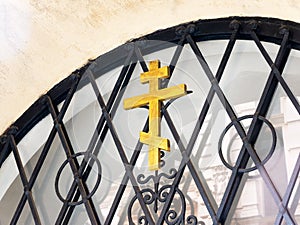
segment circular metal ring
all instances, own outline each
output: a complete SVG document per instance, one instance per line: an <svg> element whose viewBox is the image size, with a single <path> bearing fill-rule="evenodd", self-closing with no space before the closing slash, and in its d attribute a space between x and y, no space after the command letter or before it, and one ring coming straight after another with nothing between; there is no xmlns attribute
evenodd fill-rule
<svg viewBox="0 0 300 225"><path fill-rule="evenodd" d="M102 170L100 162L96 156L94 154L86 152L79 152L77 153L72 155L63 162L59 169L55 179L55 190L58 197L63 203L67 203L70 206L74 206L79 205L83 203L87 200L91 198L95 193L98 188L101 181L101 172ZM61 196L63 195L60 194L59 185L59 179L64 168L70 161L71 159L76 158L83 155L85 156L87 155L89 160L90 159L91 159L95 161L97 165L98 169L98 171L97 180L95 185L91 192L85 197L87 198L82 198L81 200L76 202L70 201L69 201ZM82 174L74 174L74 179L81 179Z"/></svg>
<svg viewBox="0 0 300 225"><path fill-rule="evenodd" d="M218 150L219 156L222 162L228 169L233 170L235 166L231 166L225 159L222 152L222 142L224 138L224 137L228 131L234 124L234 123L239 122L243 120L257 117L257 119L258 119L265 123L269 128L271 132L272 136L272 145L270 150L266 157L262 160L260 164L263 165L265 165L269 159L270 159L274 152L275 151L277 139L276 132L272 124L265 118L261 116L250 115L247 115L240 117L230 122L226 127L220 136L218 144ZM241 167L238 171L238 172L243 173L247 173L253 171L257 169L257 168L256 164L255 166L248 168L242 169Z"/></svg>

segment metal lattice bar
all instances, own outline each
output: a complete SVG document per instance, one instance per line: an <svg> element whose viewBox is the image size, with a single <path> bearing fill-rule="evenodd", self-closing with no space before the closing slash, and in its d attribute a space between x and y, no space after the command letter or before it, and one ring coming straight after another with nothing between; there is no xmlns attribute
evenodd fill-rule
<svg viewBox="0 0 300 225"><path fill-rule="evenodd" d="M67 133L63 123L62 122L58 120L58 115L57 111L58 111L53 104L50 98L48 98L48 101L49 109L53 118L55 124L55 128L56 128L58 133L63 147L67 157L73 174L83 199L86 199L84 202L87 212L91 222L93 225L100 224L101 224L94 207L91 199L87 199L88 191L86 185L83 181L80 175L79 170L79 164L76 158L71 157L75 153L73 149Z"/></svg>
<svg viewBox="0 0 300 225"><path fill-rule="evenodd" d="M108 131L108 127L109 126L105 125L100 136L100 138L96 145L94 152L95 155L98 155L106 135ZM120 90L124 90L126 87L132 74L136 64L134 63L131 65ZM124 91L120 91L122 92L119 92L118 96L116 99L116 103L113 105L111 106L113 107L111 111L111 118L113 119L114 116L118 105L123 95ZM91 167L90 167L84 172L83 177L83 179L87 179L91 170ZM72 213L72 212L74 209L74 207L71 207L69 210L68 214ZM79 193L77 191L76 195L78 199L78 197ZM110 99L114 99L115 98L110 98ZM109 104L110 100L108 102ZM110 208L113 209L113 208L114 207ZM116 104L117 102L118 104Z"/></svg>
<svg viewBox="0 0 300 225"><path fill-rule="evenodd" d="M183 158L181 163L179 167L181 169L178 173L172 185L173 188L171 189L168 200L164 206L163 211L162 209L162 214L166 213L169 208L175 193L175 187L177 187L185 169L185 165L187 164L190 170L195 181L202 196L206 200L205 203L207 208L214 222L217 223L216 215L216 211L217 205L212 199L212 197L209 197L205 190L204 186L201 183L200 179L191 162L189 159L192 150L203 123L209 108L210 103L213 97L213 89L210 90L204 106L200 114L199 118L197 122L191 138L188 144L187 150L183 150L185 149L182 143L178 134L176 134L176 130L174 126L172 126L170 118L165 115L166 112L162 112L165 116L169 126L178 145L180 149L183 154ZM223 58L222 59L220 66L218 70L218 80L220 80L223 72L225 68L220 68L221 66L225 67L227 61L228 61L229 57L234 45L237 32L238 28L233 33L227 47ZM163 219L162 217L158 220L158 224L162 224Z"/></svg>
<svg viewBox="0 0 300 225"><path fill-rule="evenodd" d="M274 225L280 225L282 222L284 216L282 215L285 213L289 210L288 208L288 204L294 188L299 175L300 169L300 156L299 154L291 177L286 191L281 204L277 217L275 221Z"/></svg>
<svg viewBox="0 0 300 225"><path fill-rule="evenodd" d="M279 71L276 66L272 61L270 57L260 42L255 32L251 32L251 35L255 41L261 52L271 68L275 75L278 80L289 97L299 114L300 114L300 107L298 102L296 98L292 93L290 89L282 77L281 73ZM288 219L286 219L290 224L292 219L295 224L295 220L289 210L290 209L287 209L283 199L282 201L280 197L276 202L281 211L284 212L284 215L287 214ZM275 194L273 192L273 197L278 196L280 196L279 193ZM272 189L269 191L275 192L274 188L270 188ZM288 35L286 35L285 34L286 40ZM295 170L297 171L297 169L295 166ZM267 174L267 172L263 171L263 172Z"/></svg>
<svg viewBox="0 0 300 225"><path fill-rule="evenodd" d="M195 184L194 189L201 197L202 207L206 208L212 223L218 225L229 223L237 207L236 203L240 198L244 187L249 177L247 173L257 169L267 190L273 198L278 208L274 224L297 224L299 216L294 214L299 206L300 190L298 179L300 168L300 160L299 155L283 197L279 193L265 164L271 157L273 153L267 155L267 159L262 160L255 149L255 145L265 122L270 129L276 144L276 130L266 118L273 98L280 84L300 116L300 107L299 102L284 78L283 71L290 56L291 49L300 50L300 33L299 25L287 21L259 18L227 18L215 20L198 21L154 33L135 43L130 43L110 52L108 57L99 57L93 66L89 63L81 69L73 73L71 78L66 79L61 86L57 85L30 108L29 112L14 124L18 129L7 131L0 139L0 167L11 151L17 166L24 190L9 224L18 224L27 201L35 224L42 224L39 212L32 191L42 168L57 134L65 154L65 161L58 171L58 177L64 166L69 164L74 179L65 199L56 193L62 203L59 213L55 219L55 224L69 224L77 205L83 203L91 225L101 224L100 219L106 225L111 224L115 216L119 216L119 224L129 223L136 224L132 221L136 219L141 223L153 225L158 224L206 224L195 217L196 207L188 193L192 180ZM130 158L127 155L116 130L113 119L122 105L122 99L134 72L138 64L144 72L149 71L143 56L176 45L169 65L171 78L162 80L161 87L167 88L186 44L191 47L193 53L210 83L210 86L190 137L187 141L180 134L167 109L175 100L162 104L161 115L165 120L181 154L179 169L171 168L169 174L157 171L147 177L143 174L136 175L134 171L144 144L137 138L134 151ZM268 76L260 97L254 115L238 117L219 84L238 39L248 40L256 44L258 53L262 55L269 66ZM209 188L208 182L197 164L203 155L205 145L212 130L209 123L195 155L192 154L210 110L215 111L211 106L214 97L218 97L231 122L225 129L219 139L219 152L221 161L231 172L219 207L213 191ZM100 167L99 154L109 133L112 137L119 159L126 170L118 187L107 216L102 215L102 204L95 205L92 197L98 186L90 191L86 183L94 165ZM73 147L63 119L76 92L90 83L101 111L85 152L76 152ZM27 178L17 145L24 136L43 118L51 114L54 124L35 164L31 175ZM229 40L215 75L213 73L197 44L198 41L224 39ZM222 139L231 126L235 128L237 135L243 142L234 166L228 164L222 154ZM117 80L106 103L96 82L98 77L121 65ZM263 44L263 40L280 45L274 63ZM125 191L132 191L133 197L126 208L122 209L120 216L117 212L125 195ZM241 121L246 118L252 120L248 129L243 128ZM174 205L179 202L183 212L177 213ZM160 183L160 177L169 179L167 184ZM148 132L148 117L145 124L142 130ZM101 168L97 175L101 180L102 173ZM134 204L139 207L138 211L132 208ZM76 158L83 155L81 163ZM157 42L146 43L148 40L157 40ZM60 111L57 107L64 101ZM200 71L194 71L196 78ZM55 191L58 185L55 179ZM188 209L193 214L188 216ZM251 163L255 163L253 167L249 167ZM153 178L152 184L147 184ZM194 91L189 89L188 94ZM191 204L189 209L186 204ZM128 185L131 181L130 190ZM181 186L183 179L185 183Z"/></svg>
<svg viewBox="0 0 300 225"><path fill-rule="evenodd" d="M126 172L122 180L115 197L106 220L104 224L104 225L108 225L111 224L112 221L116 211L119 205L121 199L127 186L127 184L129 180L129 176ZM131 170L132 171L135 165L138 158L143 145L144 144L139 141L138 141L133 154L130 160L129 164L132 165ZM143 129L144 132L148 132L148 118Z"/></svg>
<svg viewBox="0 0 300 225"><path fill-rule="evenodd" d="M238 32L240 24L236 21L235 20L232 24L234 30L230 38L224 54L221 61L216 74L216 77L219 83L225 68L230 56L236 41L236 36ZM197 152L195 158L191 153L190 158L196 160L197 162L200 158L203 148L204 150L205 141L208 138L209 132L205 132L206 136L203 137L198 151ZM200 113L202 114L207 114L209 105L211 104L214 93L212 86L209 91L210 94L208 94L207 98L203 107L203 109L207 109ZM184 186L183 190L188 187L192 179L189 175L188 179L184 185ZM197 175L201 177L200 179L201 181L205 180L201 172ZM195 126L198 127L198 131L194 131L194 133L199 133L201 128L201 126ZM205 189L207 194L209 194L208 192L209 190L207 186ZM206 184L202 182L202 185L206 185ZM210 125L207 126L210 127ZM217 208L216 206L215 209Z"/></svg>
<svg viewBox="0 0 300 225"><path fill-rule="evenodd" d="M206 193L206 189L202 183L196 170L191 160L190 161L190 156L192 149L192 147L185 149L181 140L172 121L170 116L166 110L164 110L163 113L165 117L169 127L175 139L182 154L182 159L181 163L179 167L180 171L177 172L177 175L172 184L172 189L170 190L169 197L163 208L162 213L162 215L166 213L170 206L174 197L175 192L175 188L177 188L180 180L182 176L186 165L187 165L195 182L200 193L205 202L205 204L213 220L213 221L217 221L216 217L216 213L217 205L210 193ZM158 220L158 224L162 224L163 220L163 217L161 216L162 217Z"/></svg>
<svg viewBox="0 0 300 225"><path fill-rule="evenodd" d="M56 134L56 130L54 125L53 127L46 142L44 147L38 160L35 167L29 180L28 186L29 190L31 190L36 180L44 162L49 151ZM74 75L73 77L75 82L74 83L70 89L70 90L66 99L58 116L58 120L61 122L65 114L73 96L76 90L78 82L80 78L79 76ZM26 203L26 197L25 192L22 196L20 201L17 207L17 209L11 221L11 224L16 224Z"/></svg>
<svg viewBox="0 0 300 225"><path fill-rule="evenodd" d="M239 155L234 169L231 176L223 198L219 209L218 214L220 221L225 221L226 219L234 199L235 198L234 193L236 193L240 185L243 174L239 172L240 168L245 168L249 160L249 156L245 148L243 147ZM256 115L260 115L265 116L268 110L271 103L272 97L274 95L277 85L277 81L272 72L270 74L261 98L256 110ZM276 65L280 66L282 71L284 66L287 59L286 46L288 41L289 33L285 33L284 37L282 41L281 46L278 52L276 59ZM249 140L253 143L255 142L258 136L259 131L261 128L262 124L258 123L254 123L250 125L249 132ZM283 59L285 56L285 60Z"/></svg>
<svg viewBox="0 0 300 225"><path fill-rule="evenodd" d="M275 201L279 206L282 200L272 181L263 165L262 165L260 160L256 152L252 146L249 142L248 137L250 133L246 134L241 124L237 120L237 118L232 108L218 84L217 80L213 76L211 71L199 49L195 44L192 39L188 37L188 40L191 46L198 58L199 63L201 64L204 70L216 92L222 103L227 113L230 118L234 123L233 124L242 140L245 147L260 173L263 179L271 192L273 197ZM285 215L286 220L291 223L295 223L293 218L288 211ZM254 117L253 121L254 125L257 121Z"/></svg>
<svg viewBox="0 0 300 225"><path fill-rule="evenodd" d="M132 58L132 54L133 52L131 51L125 61L125 65L122 69L113 91L108 101L108 111L109 109L110 111L114 104L117 94L121 91L120 87L125 78L130 79L133 69L135 66L135 64L131 65L130 66L129 72L125 77L125 73L127 73L129 66L129 64ZM95 146L95 144L97 146L96 147L93 154L98 155L98 154L100 150L101 146L98 146L102 144L104 139L107 132L107 128L106 130L104 126L104 129L101 134L101 130L105 122L105 118L102 114L97 125L94 133L88 147L87 152L90 153L92 152ZM80 166L79 171L80 169L80 174L83 174L83 180L85 181L89 175L92 165L84 172L85 168L87 164L87 160L83 160L83 161ZM70 201L75 192L77 188L75 181L74 181L67 196L67 200ZM61 215L65 214L67 209L68 209L68 204L66 203L65 202L60 212L60 216ZM69 209L67 218L66 219L70 218L75 207L73 206L72 205ZM74 201L77 201L80 196L80 192L77 190L76 194L74 197ZM98 138L99 133L101 137L97 145L96 144ZM60 224L59 220L57 220L57 223Z"/></svg>
<svg viewBox="0 0 300 225"><path fill-rule="evenodd" d="M93 77L90 76L91 83L93 87L95 93L99 104L105 117L107 123L117 148L122 161L125 169L133 186L133 188L141 206L143 210L150 225L154 225L154 221L150 213L148 208L145 203L144 203L142 194L138 186L136 179L133 174L132 169L132 165L130 165L118 136L113 125L105 104L103 99L99 91L95 81Z"/></svg>
<svg viewBox="0 0 300 225"><path fill-rule="evenodd" d="M219 221L225 221L230 209L240 184L243 174L239 172L240 168L245 168L249 160L249 156L245 148L243 147L239 155L234 169L231 176L223 198L220 207L218 211ZM265 116L269 108L271 101L272 97L274 94L278 83L275 77L274 73L271 72L262 94L262 96L258 104L255 115ZM287 60L288 54L286 53L289 34L287 31L284 35L278 54L276 58L276 65L280 67L282 71ZM249 130L249 139L251 143L255 143L262 125L258 123L251 123Z"/></svg>
<svg viewBox="0 0 300 225"><path fill-rule="evenodd" d="M140 66L141 66L143 71L146 72L148 71L148 68L146 64L144 59L143 58L140 48L138 46L134 45L135 53L136 56L138 61L139 61Z"/></svg>
<svg viewBox="0 0 300 225"><path fill-rule="evenodd" d="M40 216L39 216L35 202L33 198L31 190L30 190L28 185L29 185L28 181L21 158L19 154L17 146L14 139L13 135L10 135L9 140L14 156L20 175L21 180L24 188L24 194L25 194L29 204L35 224L37 225L41 225L41 223Z"/></svg>
<svg viewBox="0 0 300 225"><path fill-rule="evenodd" d="M295 190L295 195L293 200L291 204L290 205L290 211L293 213L295 213L297 209L300 197L300 186L299 182L295 185L297 185L297 188L295 188L296 192Z"/></svg>
<svg viewBox="0 0 300 225"><path fill-rule="evenodd" d="M177 46L174 54L169 65L170 71L170 76L169 81L170 79L171 78L174 71L176 65L182 52L185 39L185 37L184 35L178 43L178 46Z"/></svg>
<svg viewBox="0 0 300 225"><path fill-rule="evenodd" d="M182 174L178 172L178 175L180 176L176 176L170 192L168 195L169 196L162 210L161 216L158 218L157 223L158 224L162 224L164 219L165 219L164 216L169 208L174 196L175 192L175 188L176 188L178 184L176 185L174 185L174 183L179 182L181 178ZM178 46L176 49L175 53L172 60L170 62L175 61L177 62L180 55L181 50L181 46ZM142 55L140 51L136 51L138 55L138 59L143 62L144 62L143 56ZM148 71L147 67L145 64L141 63L142 69L143 67L144 72ZM181 43L183 43L186 36L184 35L185 36L181 39ZM175 128L175 127L170 127L171 131L177 130ZM164 86L167 86L168 82L167 83L166 81ZM183 145L181 149L184 149ZM178 52L176 55L177 49L179 53ZM163 114L165 117L164 113L163 111ZM184 161L185 157L182 161ZM174 70L170 71L173 72ZM201 187L200 187L201 189L203 188ZM171 77L172 73L170 76ZM182 172L184 171L183 169ZM178 145L180 145L179 143ZM180 52L179 51L180 49ZM199 178L198 179L199 181Z"/></svg>
<svg viewBox="0 0 300 225"><path fill-rule="evenodd" d="M115 198L113 204L109 213L106 222L105 220L105 224L110 224L112 220L117 208L121 198L125 190L127 184L129 180L129 175L128 177L127 172L124 176ZM172 74L182 51L182 46L184 42L185 37L184 37L180 40L179 44L176 49L173 57L172 58L170 65L170 76L172 76ZM143 145L142 143L138 141L136 148L135 146L135 151L130 161L130 165L133 165L132 170L133 168L139 155L141 149ZM147 65L146 65L140 50L139 48L135 47L135 50L138 60L139 58L140 64L144 72L148 71ZM144 132L148 132L148 118L143 129Z"/></svg>
<svg viewBox="0 0 300 225"><path fill-rule="evenodd" d="M110 224L112 220L120 200L125 190L127 184L129 180L129 178L127 174L125 174L122 181L115 198L113 204L109 213L106 221L105 224ZM176 64L182 51L182 46L184 41L184 37L183 37L180 42L176 49L173 57L172 58L170 65L170 76L171 76L174 70ZM130 164L134 166L136 162L143 144L142 143L138 141L135 151L130 161ZM135 46L135 51L137 56L144 71L144 72L148 71L147 65L145 63L140 50L136 47ZM148 118L147 120L143 130L144 132L148 132Z"/></svg>
<svg viewBox="0 0 300 225"><path fill-rule="evenodd" d="M298 101L292 92L283 78L281 74L276 66L273 62L272 60L259 40L255 32L251 32L251 36L252 36L256 44L267 62L271 68L274 73L276 77L287 94L294 106L298 113L300 114L300 106ZM289 37L288 36L286 33L285 38Z"/></svg>

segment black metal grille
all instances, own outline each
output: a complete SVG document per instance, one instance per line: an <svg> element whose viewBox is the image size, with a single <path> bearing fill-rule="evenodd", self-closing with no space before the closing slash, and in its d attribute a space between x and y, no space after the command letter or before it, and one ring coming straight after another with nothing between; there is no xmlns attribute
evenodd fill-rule
<svg viewBox="0 0 300 225"><path fill-rule="evenodd" d="M89 63L56 86L36 102L1 136L0 155L1 166L12 151L24 189L10 223L17 224L27 201L35 224L43 224L32 191L56 135L58 135L66 156L66 160L59 169L55 182L55 189L62 204L59 213L56 217L55 224L68 224L77 206L83 204L91 224L111 224L119 207L126 188L132 188L133 196L128 202L128 208L123 210L127 218L119 221L132 224L205 224L204 220L195 216L192 200L187 197L180 186L181 181L188 184L193 181L213 224L227 224L232 218L232 211L248 176L249 172L257 170L278 207L277 217L272 219L271 224L296 224L295 211L299 200L298 179L300 164L300 159L298 158L283 197L278 191L265 167L273 155L277 141L276 130L267 117L275 93L279 86L283 89L295 108L300 114L300 104L282 75L292 49L300 50L300 25L290 22L273 19L255 18L229 18L223 19L198 21L153 33L110 52ZM168 109L173 101L168 102L162 106L162 115L166 122L182 156L178 168L171 168L168 174L156 170L153 175L134 174L134 170L143 146L138 140L130 159L126 153L113 120L118 108L122 106L122 99L136 67L140 65L144 72L149 70L143 56L169 47L168 43L173 43L177 45L169 65L172 76L184 46L189 45L198 62L211 85L187 145L176 128ZM254 114L238 117L220 86L221 79L237 40L249 40L253 42L269 67L269 74ZM210 190L202 172L195 163L202 154L191 155L202 128L214 97L218 98L231 121L223 132L219 140L219 152L221 160L231 173L219 206ZM85 151L75 151L63 120L75 93L87 85L91 85L101 111L95 130ZM101 219L92 195L99 191L102 180L102 165L97 158L109 133L111 135L125 171L106 217ZM17 144L36 124L50 114L53 120L53 127L30 176L26 175ZM216 73L214 75L196 42L220 39L229 40ZM225 160L222 150L222 142L227 131L233 126L242 141L242 147L233 166ZM95 79L118 66L122 66L109 98L105 101ZM260 158L255 148L255 144L264 125L267 125L272 135L273 145L265 158ZM65 198L60 194L59 187L60 174L68 164L74 178ZM273 62L261 41L271 42L281 46ZM97 167L98 175L94 187L88 187L87 182L93 167ZM148 40L169 41L164 44L143 44ZM242 123L246 118L251 120L249 128L245 129ZM148 132L148 118L142 130ZM135 203L140 207L138 214L134 208ZM165 80L162 86L167 87L170 80ZM183 179L185 171L191 176ZM293 207L287 207L291 200ZM250 160L255 166L249 167ZM83 160L79 161L80 156Z"/></svg>

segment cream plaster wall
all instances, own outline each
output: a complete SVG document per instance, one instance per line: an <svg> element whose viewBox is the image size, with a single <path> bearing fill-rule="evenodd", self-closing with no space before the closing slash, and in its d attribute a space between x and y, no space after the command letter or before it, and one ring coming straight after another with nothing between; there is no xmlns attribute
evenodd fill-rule
<svg viewBox="0 0 300 225"><path fill-rule="evenodd" d="M233 16L260 16L281 18L300 22L300 0L251 0L208 0L122 0L4 0L0 0L0 129L0 134L29 107L37 98L76 69L82 66L87 60L98 56L132 38L138 37L157 30L193 20Z"/></svg>

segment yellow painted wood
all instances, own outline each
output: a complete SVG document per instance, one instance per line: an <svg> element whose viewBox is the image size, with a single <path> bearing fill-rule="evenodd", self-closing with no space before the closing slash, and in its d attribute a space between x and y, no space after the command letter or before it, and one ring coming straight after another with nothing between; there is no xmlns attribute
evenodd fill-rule
<svg viewBox="0 0 300 225"><path fill-rule="evenodd" d="M160 83L162 78L168 78L170 72L169 67L164 67L160 68L160 64L159 60L155 60L150 62L149 67L149 71L141 74L140 79L141 83L149 83L149 93L138 96L132 97L124 100L124 109L131 109L147 105L149 105L149 133L140 132L140 142L149 145L148 164L150 170L158 170L160 167L160 150L170 151L170 144L168 139L160 137L161 109L161 102L168 99L177 98L186 95L186 85L182 84L162 89L161 90Z"/></svg>

